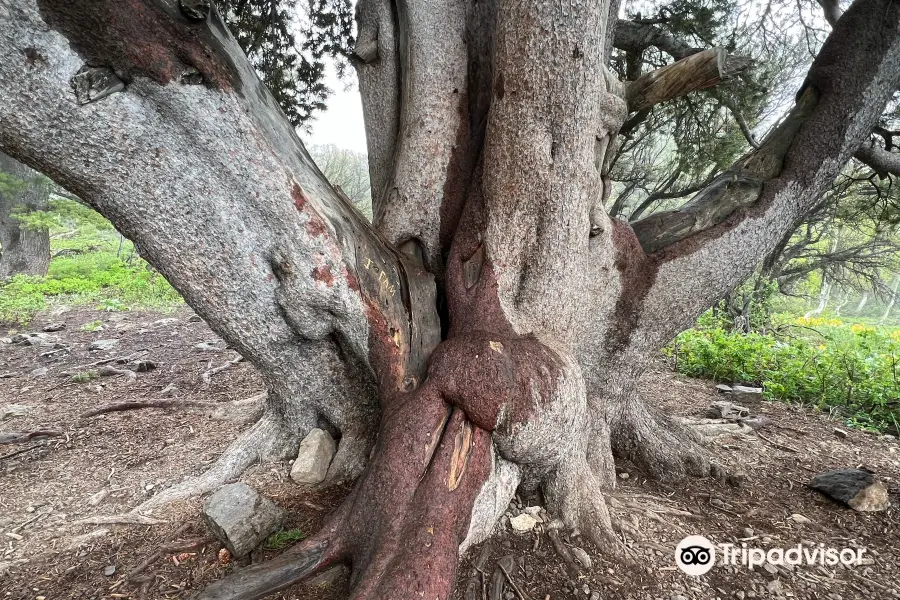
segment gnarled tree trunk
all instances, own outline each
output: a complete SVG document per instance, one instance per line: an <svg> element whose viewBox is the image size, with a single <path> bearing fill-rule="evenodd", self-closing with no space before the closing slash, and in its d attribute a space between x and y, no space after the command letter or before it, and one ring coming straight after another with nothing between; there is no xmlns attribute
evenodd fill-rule
<svg viewBox="0 0 900 600"><path fill-rule="evenodd" d="M25 226L15 215L31 211L48 209L49 187L47 182L31 169L8 156L0 152L0 177L6 176L0 183L0 279L18 275L46 275L49 267L50 252L49 233L47 227L37 228Z"/></svg>
<svg viewBox="0 0 900 600"><path fill-rule="evenodd" d="M327 184L213 10L203 0L0 1L0 148L47 174L112 220L206 320L261 371L269 391L265 415L207 474L154 497L154 503L211 489L257 459L290 457L304 433L322 421L341 433L328 481L357 478L354 490L321 531L271 563L253 567L207 589L204 598L259 598L339 560L353 564L352 599L447 598L451 592L459 552L487 535L520 483L543 489L552 514L596 539L613 545L623 503L614 502L614 456L633 461L652 475L670 479L711 473L709 457L691 434L645 404L634 384L649 356L746 276L812 206L869 132L898 82L900 5L890 0L859 0L843 15L814 65L790 114L771 135L680 210L648 216L631 227L605 214L608 162L619 129L632 107L711 85L726 74L721 53L694 59L703 76L684 77L685 65L642 81L639 91L612 78L605 66L618 2L571 3L445 0L360 0L358 73L365 107L375 214L372 227Z"/></svg>

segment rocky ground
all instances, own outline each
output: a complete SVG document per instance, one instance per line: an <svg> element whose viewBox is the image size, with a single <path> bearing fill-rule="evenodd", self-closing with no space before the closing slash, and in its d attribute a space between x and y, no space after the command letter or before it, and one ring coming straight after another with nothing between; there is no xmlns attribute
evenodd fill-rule
<svg viewBox="0 0 900 600"><path fill-rule="evenodd" d="M202 499L176 503L153 513L154 524L104 524L101 517L124 514L154 494L206 468L248 423L220 418L215 406L252 397L263 389L257 374L186 308L169 315L144 312L107 313L83 308L42 313L29 327L9 332L0 347L0 437L11 432L49 430L53 436L0 446L0 599L185 598L208 582L279 552L266 544L241 560L223 553L200 517ZM722 463L736 476L726 481L698 480L673 488L649 480L631 465L620 465L618 493L626 500L657 504L691 513L690 517L639 518L636 523L645 540L625 539L628 557L641 566L625 570L612 556L570 532L559 539L569 552L592 564L578 575L568 571L540 522L526 532L514 532L509 519L521 526L523 513L542 517L540 498L516 498L493 540L470 551L459 572L457 599L637 599L787 598L818 599L900 598L900 525L897 506L900 477L900 444L895 440L857 431L834 431L841 424L809 409L759 402L748 407L764 427L725 433L709 442ZM681 573L674 564L674 545L688 534L701 534L715 541L771 548L806 547L866 548L866 563L857 567L717 567L698 579ZM290 480L290 463L253 466L241 480L286 510L285 531L311 532L348 490L307 491ZM891 492L891 507L881 512L857 513L806 487L812 476L827 469L863 466L877 473ZM684 417L702 417L718 396L712 383L685 379L661 369L646 376L641 389L668 412ZM346 573L338 571L275 596L281 598L337 600L345 597ZM161 400L176 406L83 416L86 412L119 402ZM46 333L49 337L30 344L10 343L18 333Z"/></svg>

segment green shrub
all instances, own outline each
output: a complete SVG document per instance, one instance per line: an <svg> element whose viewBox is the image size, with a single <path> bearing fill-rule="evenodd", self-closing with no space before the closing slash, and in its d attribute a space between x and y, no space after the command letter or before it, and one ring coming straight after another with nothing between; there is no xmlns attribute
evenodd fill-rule
<svg viewBox="0 0 900 600"><path fill-rule="evenodd" d="M664 352L673 359L676 370L684 374L728 383L761 386L767 398L789 402L812 404L823 410L834 410L842 414L849 425L881 431L897 428L896 424L900 419L900 387L897 382L900 366L900 331L857 324L846 324L837 320L799 318L777 327L777 333L763 335L756 333L745 334L728 332L718 327L686 330Z"/></svg>

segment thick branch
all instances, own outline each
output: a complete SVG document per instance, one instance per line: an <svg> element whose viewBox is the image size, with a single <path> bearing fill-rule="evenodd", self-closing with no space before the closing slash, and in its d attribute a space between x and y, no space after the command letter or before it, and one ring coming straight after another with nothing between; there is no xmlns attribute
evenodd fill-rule
<svg viewBox="0 0 900 600"><path fill-rule="evenodd" d="M652 24L641 23L625 20L619 20L616 24L613 46L621 50L640 54L647 48L652 46L679 60L701 51L703 49L693 47L679 39L670 33Z"/></svg>
<svg viewBox="0 0 900 600"><path fill-rule="evenodd" d="M900 176L900 153L891 152L876 144L871 141L867 141L855 152L854 157L872 168L882 179L889 175Z"/></svg>
<svg viewBox="0 0 900 600"><path fill-rule="evenodd" d="M870 133L900 80L900 5L890 0L857 0L839 21L812 66L794 109L782 124L765 141L679 211L654 215L635 224L634 230L645 249L656 254L651 259L660 266L643 310L664 312L673 306L684 306L689 314L698 314L748 274L756 264L818 202L841 169ZM649 335L663 342L684 323L675 323Z"/></svg>
<svg viewBox="0 0 900 600"><path fill-rule="evenodd" d="M383 392L402 390L407 379L423 376L427 355L439 335L430 276L402 263L347 202L329 186L214 10L203 20L185 15L176 0L147 0L124 3L107 0L79 3L34 0L7 5L0 46L0 148L43 172L103 213L128 237L215 330L261 370L270 387L270 400L299 427L312 427L319 413L350 435L343 427L371 428L373 370L379 371ZM120 76L125 85L108 85Z"/></svg>
<svg viewBox="0 0 900 600"><path fill-rule="evenodd" d="M714 86L749 67L751 63L747 57L730 56L720 47L699 52L642 76L626 86L626 98L630 112L636 112L689 93Z"/></svg>

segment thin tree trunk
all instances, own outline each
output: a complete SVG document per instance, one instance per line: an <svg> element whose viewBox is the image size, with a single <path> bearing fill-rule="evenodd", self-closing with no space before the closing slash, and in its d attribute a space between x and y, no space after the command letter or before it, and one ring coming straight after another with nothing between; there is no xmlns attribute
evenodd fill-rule
<svg viewBox="0 0 900 600"><path fill-rule="evenodd" d="M882 317L879 321L880 324L884 324L888 319L893 308L896 303L898 295L898 291L900 291L900 274L898 274L895 279L895 280L890 299L884 313Z"/></svg>
<svg viewBox="0 0 900 600"><path fill-rule="evenodd" d="M17 212L26 213L30 211L48 209L49 184L36 172L4 154L0 154L0 172L11 178L4 187L4 182L0 180L0 253L0 279L18 275L46 275L49 267L50 252L49 231L46 227L38 228L28 227L15 217Z"/></svg>

